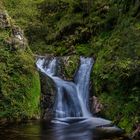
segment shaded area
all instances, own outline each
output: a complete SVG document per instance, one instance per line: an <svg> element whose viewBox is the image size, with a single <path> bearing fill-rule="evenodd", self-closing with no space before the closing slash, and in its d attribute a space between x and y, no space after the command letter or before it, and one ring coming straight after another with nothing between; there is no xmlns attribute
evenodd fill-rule
<svg viewBox="0 0 140 140"><path fill-rule="evenodd" d="M69 126L67 126L60 124L55 125L49 122L44 121L42 122L37 121L35 122L29 122L24 124L8 126L5 128L0 128L0 139L3 140L13 140L11 139L18 140L40 140L102 140L106 138L111 138L109 139L113 140L114 136L112 135L101 135L104 133L100 133L100 134L94 131L91 131L86 125L86 123L76 123ZM125 138L124 140L129 140ZM122 140L124 139L122 138L121 138ZM120 138L119 136L118 139Z"/></svg>

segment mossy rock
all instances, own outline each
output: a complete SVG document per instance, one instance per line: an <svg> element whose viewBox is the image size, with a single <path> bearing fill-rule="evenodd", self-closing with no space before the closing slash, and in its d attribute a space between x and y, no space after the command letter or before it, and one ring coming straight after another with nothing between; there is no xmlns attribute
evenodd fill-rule
<svg viewBox="0 0 140 140"><path fill-rule="evenodd" d="M14 44L11 44L6 42L7 38L11 38L12 42L16 38L16 34L12 33L13 36L11 36L11 32L13 32L13 28L15 27L11 22L10 26L6 27L0 29L0 74L1 72L0 79L0 123L1 121L6 123L14 121L20 121L24 119L39 118L40 112L39 106L40 98L40 85L39 76L35 68L35 64L32 53L31 52L27 43L26 41L24 44L24 49L20 49L19 47L20 45L19 40L17 37L18 41ZM22 37L25 38L22 32ZM16 47L16 49L12 48Z"/></svg>

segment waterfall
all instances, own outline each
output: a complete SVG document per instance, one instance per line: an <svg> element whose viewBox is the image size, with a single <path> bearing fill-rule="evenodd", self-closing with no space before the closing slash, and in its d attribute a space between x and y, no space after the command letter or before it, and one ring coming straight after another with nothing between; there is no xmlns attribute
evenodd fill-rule
<svg viewBox="0 0 140 140"><path fill-rule="evenodd" d="M114 133L122 133L121 129L115 126L113 126L111 121L101 118L93 116L91 114L89 110L89 89L90 75L94 61L92 58L90 58L80 57L80 64L78 69L74 77L73 82L71 81L67 81L60 78L57 74L58 59L56 58L51 59L39 58L36 63L38 70L40 71L53 80L57 92L56 95L54 107L54 118L52 122L59 125L71 126L67 128L68 130L70 129L71 131L70 127L75 128L73 131L78 130L80 133L82 128L87 130L91 129L97 132ZM64 131L66 128L64 126ZM60 128L59 126L59 130L61 130ZM63 131L63 126L62 129Z"/></svg>
<svg viewBox="0 0 140 140"><path fill-rule="evenodd" d="M57 58L54 58L50 60L41 59L40 57L37 62L37 66L40 71L44 73L48 76L54 81L56 88L57 91L55 104L54 107L54 114L56 118L76 117L90 117L91 115L89 111L88 105L89 103L89 87L90 75L93 63L94 62L92 58L88 58L80 57L80 65L78 70L74 78L74 82L68 81L66 81L56 76L57 62L58 61Z"/></svg>
<svg viewBox="0 0 140 140"><path fill-rule="evenodd" d="M80 66L74 78L74 81L76 85L77 93L80 104L81 105L82 113L84 117L88 117L92 115L89 112L89 89L90 75L93 63L94 62L92 58L88 58L80 57Z"/></svg>

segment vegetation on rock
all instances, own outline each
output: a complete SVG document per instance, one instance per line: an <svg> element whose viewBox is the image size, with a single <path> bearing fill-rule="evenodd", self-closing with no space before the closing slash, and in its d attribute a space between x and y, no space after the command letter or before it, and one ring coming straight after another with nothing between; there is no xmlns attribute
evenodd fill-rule
<svg viewBox="0 0 140 140"><path fill-rule="evenodd" d="M15 26L10 18L7 13L2 6L3 5L0 5L1 9L0 14L0 74L0 122L4 123L8 121L13 121L17 120L19 121L26 118L27 119L35 118L39 116L39 106L40 86L39 77L37 72L36 71L34 66L34 62L32 54L29 48L26 40L21 29L17 26Z"/></svg>
<svg viewBox="0 0 140 140"><path fill-rule="evenodd" d="M12 17L16 22L19 25L25 30L25 33L29 41L30 46L33 52L39 54L44 54L49 53L57 56L76 55L93 56L96 60L92 77L94 83L95 95L98 96L104 106L103 115L112 120L121 127L126 129L127 132L131 132L135 129L136 125L140 123L140 112L139 108L140 104L140 91L139 87L140 83L140 60L139 62L140 54L140 19L139 21L140 13L140 0L65 0L26 0L22 1L16 0L4 0L4 4ZM69 78L71 73L74 70L69 68L66 72ZM7 31L2 31L2 38L7 35ZM73 65L76 60L72 60Z"/></svg>

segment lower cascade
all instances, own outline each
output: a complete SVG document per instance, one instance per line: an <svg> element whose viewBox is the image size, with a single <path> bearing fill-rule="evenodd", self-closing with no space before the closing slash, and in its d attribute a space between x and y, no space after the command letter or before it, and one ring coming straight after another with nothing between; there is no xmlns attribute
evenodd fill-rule
<svg viewBox="0 0 140 140"><path fill-rule="evenodd" d="M43 73L47 76L52 79L55 85L56 91L57 91L54 106L54 119L51 121L54 123L64 124L68 125L72 124L75 125L78 123L83 124L84 128L93 129L101 129L105 132L110 132L114 133L115 132L119 132L120 134L121 130L117 127L112 125L112 122L108 120L93 116L92 115L89 110L89 90L90 74L94 63L94 59L90 58L80 57L80 64L78 69L74 77L73 82L64 80L58 76L57 75L57 69L58 61L57 57L55 57L51 59L46 59L42 57L43 58L39 57L36 63L36 64L39 71Z"/></svg>

